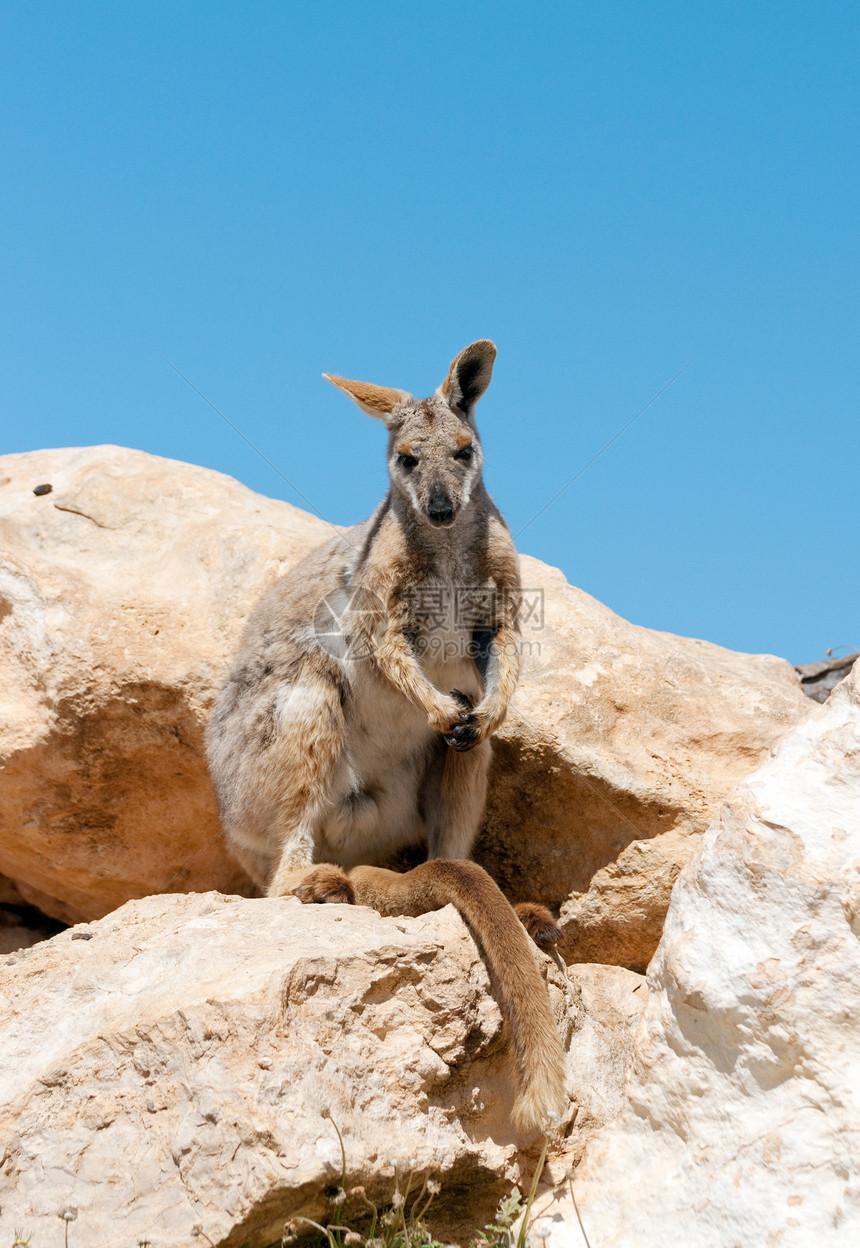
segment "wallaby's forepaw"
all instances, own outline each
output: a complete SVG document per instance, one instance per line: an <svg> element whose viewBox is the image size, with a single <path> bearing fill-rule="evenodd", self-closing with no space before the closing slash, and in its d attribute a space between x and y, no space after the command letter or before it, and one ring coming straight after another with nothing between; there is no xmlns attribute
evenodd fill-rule
<svg viewBox="0 0 860 1248"><path fill-rule="evenodd" d="M448 746L458 751L468 751L478 744L480 737L480 732L474 716L470 713L473 706L472 700L465 694L459 690L452 690L450 696L463 708L459 714L459 721L451 725L447 732L443 732L443 738Z"/></svg>
<svg viewBox="0 0 860 1248"><path fill-rule="evenodd" d="M355 904L355 891L353 885L347 876L339 867L325 864L310 869L300 884L291 891L304 903L313 903L317 904L332 903Z"/></svg>
<svg viewBox="0 0 860 1248"><path fill-rule="evenodd" d="M517 915L529 935L539 948L546 949L555 946L561 936L561 930L548 909L539 903L519 903L514 908Z"/></svg>
<svg viewBox="0 0 860 1248"><path fill-rule="evenodd" d="M451 691L450 695L460 706L465 711L471 711L474 704L471 698L466 694L456 689Z"/></svg>
<svg viewBox="0 0 860 1248"><path fill-rule="evenodd" d="M443 734L443 739L448 746L460 752L464 752L473 749L479 742L479 730L473 723L466 720L465 722L452 726L450 730Z"/></svg>

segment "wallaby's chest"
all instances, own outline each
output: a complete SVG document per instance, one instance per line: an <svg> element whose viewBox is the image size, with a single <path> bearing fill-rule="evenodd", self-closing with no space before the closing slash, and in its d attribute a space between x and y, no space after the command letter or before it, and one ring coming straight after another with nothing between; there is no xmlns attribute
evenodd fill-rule
<svg viewBox="0 0 860 1248"><path fill-rule="evenodd" d="M494 587L477 572L477 560L458 558L418 576L401 593L399 604L405 637L426 678L443 694L458 689L478 702L483 692L476 660L476 630L489 626L494 617ZM380 752L388 757L411 755L435 736L427 723L426 713L392 685L369 656L368 662L350 665L350 708L346 714L365 740L368 753Z"/></svg>
<svg viewBox="0 0 860 1248"><path fill-rule="evenodd" d="M459 687L465 692L479 692L474 679L469 679L470 690L456 682L475 672L476 630L489 627L495 616L494 586L479 573L476 560L460 559L429 573L410 586L406 594L406 634L415 655L427 678L444 693Z"/></svg>

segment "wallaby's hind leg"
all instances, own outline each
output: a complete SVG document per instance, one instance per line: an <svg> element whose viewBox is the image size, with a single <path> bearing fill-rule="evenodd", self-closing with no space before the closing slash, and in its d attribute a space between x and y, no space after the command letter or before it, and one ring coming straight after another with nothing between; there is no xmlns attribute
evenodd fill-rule
<svg viewBox="0 0 860 1248"><path fill-rule="evenodd" d="M280 896L291 895L296 896L304 903L342 903L353 904L355 900L355 889L343 869L333 864L324 863L283 872L279 870L269 890L269 896Z"/></svg>
<svg viewBox="0 0 860 1248"><path fill-rule="evenodd" d="M256 886L261 895L266 895L272 872L272 860L264 855L253 850L231 839L229 843L232 855Z"/></svg>
<svg viewBox="0 0 860 1248"><path fill-rule="evenodd" d="M259 800L270 810L270 833L276 858L266 891L269 896L297 895L304 902L353 902L355 892L340 867L319 860L324 849L324 826L330 803L330 792L344 745L345 728L339 689L333 681L317 681L296 684L279 694L275 733L257 774Z"/></svg>
<svg viewBox="0 0 860 1248"><path fill-rule="evenodd" d="M423 781L421 797L428 829L428 858L468 859L484 815L491 750L489 741L467 752L461 752L446 746L437 750L429 764ZM550 911L540 903L526 902L514 907L516 914L535 944L544 949L552 948L560 940L561 932Z"/></svg>
<svg viewBox="0 0 860 1248"><path fill-rule="evenodd" d="M468 859L483 818L486 800L488 771L492 752L488 741L467 752L461 752L440 743L441 748L429 765L423 792L425 820L428 828L428 858Z"/></svg>
<svg viewBox="0 0 860 1248"><path fill-rule="evenodd" d="M342 868L334 864L316 861L326 807L325 793L312 796L303 813L303 818L299 824L284 830L281 856L267 889L267 895L271 897L294 895L306 903L352 903L355 899L354 889Z"/></svg>
<svg viewBox="0 0 860 1248"><path fill-rule="evenodd" d="M557 943L561 936L561 930L548 908L539 903L525 902L514 906L515 913L536 945L544 950L554 947Z"/></svg>

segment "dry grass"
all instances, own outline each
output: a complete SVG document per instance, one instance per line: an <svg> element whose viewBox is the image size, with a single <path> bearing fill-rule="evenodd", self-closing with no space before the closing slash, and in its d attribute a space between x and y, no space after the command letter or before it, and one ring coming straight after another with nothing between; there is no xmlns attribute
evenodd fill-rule
<svg viewBox="0 0 860 1248"><path fill-rule="evenodd" d="M300 1217L287 1223L280 1244L270 1248L286 1248L300 1240L309 1248L398 1248L447 1248L432 1236L424 1221L432 1202L442 1189L441 1183L427 1178L413 1197L409 1182L402 1193L398 1184L388 1204L381 1208L369 1199L362 1185L346 1189L346 1155L342 1135L336 1123L331 1119L340 1144L342 1164L340 1185L330 1199L333 1212L331 1220L324 1224ZM471 1241L473 1248L525 1248L532 1208L539 1179L543 1171L548 1145L545 1140L525 1205L518 1187L501 1201L493 1222L476 1231ZM341 1211L347 1200L362 1202L367 1211L361 1219L362 1229L349 1226L341 1220ZM519 1230L513 1230L519 1220Z"/></svg>

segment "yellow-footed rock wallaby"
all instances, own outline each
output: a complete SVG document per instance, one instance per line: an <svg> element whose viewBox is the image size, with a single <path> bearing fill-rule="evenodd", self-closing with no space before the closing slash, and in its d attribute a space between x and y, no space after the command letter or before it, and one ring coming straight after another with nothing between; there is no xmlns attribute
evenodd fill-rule
<svg viewBox="0 0 860 1248"><path fill-rule="evenodd" d="M307 902L359 902L388 915L420 914L451 902L461 911L482 946L504 1014L510 1023L520 1077L513 1121L524 1133L541 1129L565 1104L563 1052L526 929L537 943L551 943L559 932L545 907L525 904L514 911L485 871L467 860L484 814L491 736L504 720L518 678L520 583L514 543L482 480L483 455L474 420L474 407L490 383L496 348L482 339L459 353L437 393L422 401L401 390L324 375L388 430L389 493L368 520L332 539L284 576L254 609L209 721L206 746L228 845L257 884L271 896L292 894ZM427 842L429 861L403 875L370 865L404 845Z"/></svg>

